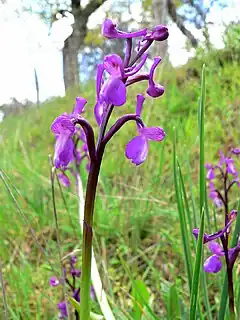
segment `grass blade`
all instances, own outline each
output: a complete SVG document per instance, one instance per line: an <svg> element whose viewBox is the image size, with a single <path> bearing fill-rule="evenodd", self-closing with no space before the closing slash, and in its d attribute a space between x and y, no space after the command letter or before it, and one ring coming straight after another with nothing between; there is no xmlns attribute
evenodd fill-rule
<svg viewBox="0 0 240 320"><path fill-rule="evenodd" d="M204 114L205 92L205 65L203 65L202 71L201 88L201 92L198 111L199 126L200 148L200 156L199 179L200 201L200 209L201 219L200 230L197 243L196 257L195 262L193 275L192 288L190 302L190 320L196 320L196 313L198 298L199 286L199 282L202 262L203 240L205 214L204 205L205 207L205 174L204 161L205 163L204 156Z"/></svg>
<svg viewBox="0 0 240 320"><path fill-rule="evenodd" d="M173 166L174 180L176 197L179 216L181 232L182 239L184 252L184 258L187 272L188 282L190 292L191 292L192 276L192 267L191 252L189 243L188 239L187 226L185 214L184 210L183 205L181 190L179 183L179 171L177 167L176 148L176 131L174 132L173 153Z"/></svg>

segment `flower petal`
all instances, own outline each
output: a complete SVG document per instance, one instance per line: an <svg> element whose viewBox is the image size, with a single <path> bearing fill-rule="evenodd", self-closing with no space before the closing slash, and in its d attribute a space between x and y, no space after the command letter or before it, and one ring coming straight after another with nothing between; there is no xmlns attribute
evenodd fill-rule
<svg viewBox="0 0 240 320"><path fill-rule="evenodd" d="M205 272L212 273L217 273L221 270L222 266L222 263L218 255L212 255L206 260L204 264L204 268Z"/></svg>
<svg viewBox="0 0 240 320"><path fill-rule="evenodd" d="M101 97L100 101L105 101L106 104L112 104L115 106L122 106L126 101L126 89L125 85L120 79L116 78L110 77L106 82L103 87L102 94L101 92Z"/></svg>
<svg viewBox="0 0 240 320"><path fill-rule="evenodd" d="M160 127L144 127L139 130L140 134L150 140L157 141L162 141L165 137L166 134L165 134L164 130Z"/></svg>
<svg viewBox="0 0 240 320"><path fill-rule="evenodd" d="M58 168L64 168L72 161L73 157L74 144L71 137L70 139L68 135L60 134L57 138L55 146L54 163L55 167Z"/></svg>
<svg viewBox="0 0 240 320"><path fill-rule="evenodd" d="M122 77L124 76L124 72L123 63L121 57L116 54L113 54L105 56L104 61L104 67L107 72L111 75L115 77Z"/></svg>
<svg viewBox="0 0 240 320"><path fill-rule="evenodd" d="M59 180L63 186L67 188L70 187L70 181L67 175L63 172L62 172L57 175Z"/></svg>
<svg viewBox="0 0 240 320"><path fill-rule="evenodd" d="M62 115L58 117L53 121L53 122L51 126L51 131L56 135L58 135L62 133L66 134L70 136L73 135L74 131L75 131L75 127L68 115Z"/></svg>
<svg viewBox="0 0 240 320"><path fill-rule="evenodd" d="M153 79L154 73L155 70L158 65L161 61L161 58L159 57L155 57L154 60L154 62L150 70L149 77L149 82L147 92L148 95L155 98L160 96L163 95L164 91L164 87L160 85L155 83Z"/></svg>
<svg viewBox="0 0 240 320"><path fill-rule="evenodd" d="M146 138L142 136L138 136L129 141L126 147L125 153L126 157L132 161L132 163L136 164L137 166L144 162L146 160L148 153L148 142Z"/></svg>
<svg viewBox="0 0 240 320"><path fill-rule="evenodd" d="M224 252L221 246L221 244L220 246L217 242L213 241L214 242L210 242L208 246L211 252L216 255L220 256L224 256Z"/></svg>
<svg viewBox="0 0 240 320"><path fill-rule="evenodd" d="M104 110L103 103L101 103L98 101L95 106L94 111L95 117L98 125L100 126L102 121L102 118Z"/></svg>
<svg viewBox="0 0 240 320"><path fill-rule="evenodd" d="M142 94L138 94L137 96L136 111L136 115L140 117L141 115L141 113L144 101L145 101L145 98Z"/></svg>
<svg viewBox="0 0 240 320"><path fill-rule="evenodd" d="M73 113L76 114L80 114L84 112L85 111L84 109L85 105L87 102L88 101L84 98L80 97L76 97L76 102L75 107Z"/></svg>

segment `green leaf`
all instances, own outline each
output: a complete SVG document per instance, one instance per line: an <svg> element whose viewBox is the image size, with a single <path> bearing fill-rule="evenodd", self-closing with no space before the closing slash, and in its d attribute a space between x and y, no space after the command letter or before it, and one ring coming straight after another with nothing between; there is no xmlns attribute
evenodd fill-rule
<svg viewBox="0 0 240 320"><path fill-rule="evenodd" d="M169 291L168 304L168 319L170 320L174 319L176 320L181 319L180 310L180 303L178 294L175 285L172 285Z"/></svg>
<svg viewBox="0 0 240 320"><path fill-rule="evenodd" d="M141 319L144 311L144 308L143 299L149 304L150 294L146 286L142 280L138 279L136 280L134 280L134 285L132 288L132 297L134 298L133 305L133 313L132 315L135 320L137 320Z"/></svg>
<svg viewBox="0 0 240 320"><path fill-rule="evenodd" d="M200 200L200 209L201 219L200 230L197 243L196 257L195 260L193 276L192 284L192 288L190 302L190 320L196 320L196 312L198 299L199 285L199 281L202 263L203 239L204 227L205 209L204 211L206 193L205 192L205 183L204 150L204 114L205 92L205 66L204 64L202 70L201 89L201 93L198 110L200 146L200 157L199 178Z"/></svg>
<svg viewBox="0 0 240 320"><path fill-rule="evenodd" d="M80 315L80 303L79 303L74 299L72 297L68 296L68 299L70 303L75 309ZM101 315L95 314L97 313L90 312L90 319L93 320L104 320L104 317Z"/></svg>

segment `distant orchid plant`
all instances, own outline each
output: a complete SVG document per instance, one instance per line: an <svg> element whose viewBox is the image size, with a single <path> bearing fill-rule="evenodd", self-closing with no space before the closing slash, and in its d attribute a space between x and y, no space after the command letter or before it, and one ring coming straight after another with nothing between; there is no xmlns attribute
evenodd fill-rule
<svg viewBox="0 0 240 320"><path fill-rule="evenodd" d="M239 156L240 154L240 149L237 148L232 150L232 155L227 157L220 151L220 160L217 165L207 164L205 166L207 170L206 178L208 183L209 197L213 202L217 208L224 207L224 227L218 231L212 234L208 234L204 233L203 238L203 242L204 244L208 243L208 247L212 254L204 263L204 271L210 273L218 273L222 268L222 264L221 257L225 257L226 268L228 277L229 308L231 313L234 314L234 302L233 279L233 268L237 258L238 258L240 251L240 240L234 248L229 248L229 236L232 224L236 219L238 213L237 210L233 210L229 211L229 194L234 185L240 188L239 175L235 165L235 160L232 156ZM193 234L197 240L199 233L199 229L193 229ZM220 244L214 240L221 240L221 244Z"/></svg>
<svg viewBox="0 0 240 320"><path fill-rule="evenodd" d="M115 24L109 19L106 19L102 27L102 35L109 39L121 39L126 40L126 46L125 55L123 59L117 54L106 55L103 62L97 66L96 87L96 103L94 109L95 118L99 128L97 143L95 144L94 130L87 120L82 115L86 102L85 98L77 97L75 108L71 114L64 113L55 119L52 124L51 129L56 138L54 161L55 167L60 170L59 177L62 183L67 186L70 184L66 173L69 168L69 164L74 161L78 165L85 158L89 160L88 167L89 172L85 202L83 240L82 263L81 297L80 306L80 319L89 320L90 312L90 306L89 302L90 292L91 260L93 231L92 230L94 206L98 178L102 160L106 145L119 130L129 121L135 121L137 132L136 136L128 142L125 152L126 157L137 166L141 164L147 159L150 140L158 142L162 141L165 136L164 130L160 127L146 127L141 117L145 96L139 93L136 98L136 108L134 113L130 114L126 114L119 118L111 128L107 129L108 122L115 107L122 107L127 102L127 87L141 81L148 81L148 86L145 93L149 96L155 98L162 96L164 92L164 87L154 82L154 75L156 68L161 61L161 57L155 57L149 72L140 72L145 65L148 58L148 48L156 41L162 41L168 39L168 28L162 25L157 26L151 31L144 29L134 32L125 32L117 29ZM141 38L137 44L137 52L133 54L133 38ZM81 141L83 146L78 150L78 143Z"/></svg>

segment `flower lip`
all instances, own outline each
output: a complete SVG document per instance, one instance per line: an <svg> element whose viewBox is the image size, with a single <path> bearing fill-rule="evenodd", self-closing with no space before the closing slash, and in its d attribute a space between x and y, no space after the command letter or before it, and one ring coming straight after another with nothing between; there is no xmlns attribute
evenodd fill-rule
<svg viewBox="0 0 240 320"><path fill-rule="evenodd" d="M102 34L107 38L111 39L118 38L122 38L126 39L129 38L133 38L137 37L146 36L147 32L147 29L145 28L138 31L132 32L125 32L121 31L116 28L116 24L113 23L111 19L106 19L103 24L102 27Z"/></svg>
<svg viewBox="0 0 240 320"><path fill-rule="evenodd" d="M118 77L123 78L124 76L124 72L123 63L121 57L116 54L113 54L105 56L104 61L104 67L107 72L111 75L115 77Z"/></svg>
<svg viewBox="0 0 240 320"><path fill-rule="evenodd" d="M206 260L204 264L204 268L205 272L210 273L218 273L221 269L222 267L222 263L218 255L212 255Z"/></svg>
<svg viewBox="0 0 240 320"><path fill-rule="evenodd" d="M65 134L69 136L71 136L74 134L75 128L75 127L71 120L69 116L65 115L61 115L54 120L51 126L51 131L56 135Z"/></svg>

